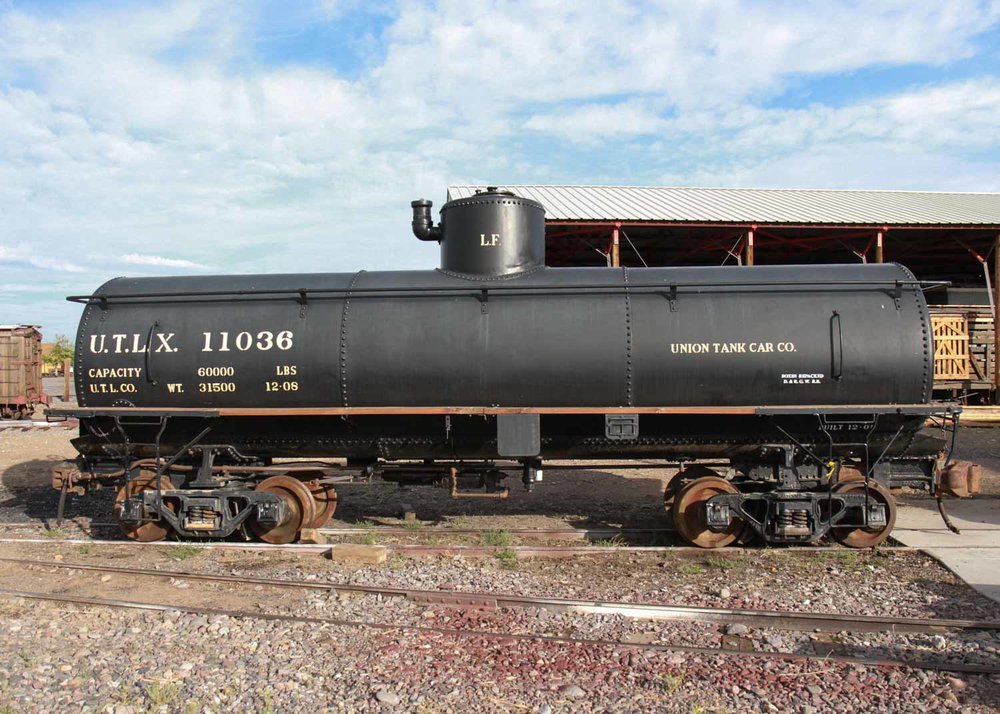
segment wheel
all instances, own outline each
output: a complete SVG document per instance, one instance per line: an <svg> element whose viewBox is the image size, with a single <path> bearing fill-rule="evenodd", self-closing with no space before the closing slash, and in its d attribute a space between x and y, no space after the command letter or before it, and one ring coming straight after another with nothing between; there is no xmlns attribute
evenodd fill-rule
<svg viewBox="0 0 1000 714"><path fill-rule="evenodd" d="M312 521L304 527L311 528L322 528L330 522L337 508L337 492L330 484L322 484L314 480L303 482L310 492L314 501L316 514Z"/></svg>
<svg viewBox="0 0 1000 714"><path fill-rule="evenodd" d="M687 481L706 476L718 477L717 473L708 467L697 465L693 465L679 471L670 478L665 487L664 492L664 508L669 516L673 516L673 507L678 494Z"/></svg>
<svg viewBox="0 0 1000 714"><path fill-rule="evenodd" d="M271 476L258 484L256 491L272 493L284 499L286 505L284 520L272 527L264 527L255 520L251 522L250 529L263 541L275 544L285 544L293 542L301 529L312 523L316 515L316 504L307 486L297 479L286 475Z"/></svg>
<svg viewBox="0 0 1000 714"><path fill-rule="evenodd" d="M868 487L870 496L886 506L887 521L885 526L873 529L858 527L833 527L830 532L838 542L846 546L854 548L869 548L878 545L888 537L895 524L897 510L895 500L889 491L881 483L870 479ZM864 492L865 484L863 480L852 480L839 482L833 489L834 493Z"/></svg>
<svg viewBox="0 0 1000 714"><path fill-rule="evenodd" d="M118 490L115 501L114 510L116 519L122 532L130 539L142 542L152 542L162 540L169 534L172 529L165 521L153 521L137 524L123 522L120 518L122 505L125 500L144 491L156 488L156 477L154 471L143 469L136 478L128 482ZM175 490L174 486L167 476L160 476L160 492ZM171 512L175 512L176 508L175 504L167 503L166 506Z"/></svg>
<svg viewBox="0 0 1000 714"><path fill-rule="evenodd" d="M745 527L744 521L734 518L725 531L715 532L709 529L705 521L704 502L717 495L738 493L738 489L730 483L717 475L704 475L684 485L677 494L673 507L674 522L682 537L693 545L705 548L719 548L729 545L738 539ZM703 467L693 467L708 470Z"/></svg>

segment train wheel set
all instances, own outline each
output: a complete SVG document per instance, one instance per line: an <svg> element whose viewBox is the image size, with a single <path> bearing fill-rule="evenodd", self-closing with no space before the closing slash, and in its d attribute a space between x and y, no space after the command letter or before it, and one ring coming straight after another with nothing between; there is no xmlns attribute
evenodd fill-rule
<svg viewBox="0 0 1000 714"><path fill-rule="evenodd" d="M680 470L664 494L669 517L687 543L711 549L753 540L767 544L803 544L830 537L850 547L873 547L890 535L897 514L892 489L906 485L940 495L945 471L953 494L975 493L974 479L962 480L951 457L960 406L932 401L933 338L924 290L933 287L899 264L728 267L552 268L545 266L545 208L535 201L494 188L445 203L435 226L429 201L413 201L412 231L419 240L440 244L440 268L421 271L113 279L92 294L69 297L84 306L75 346L76 408L49 409L50 418L79 418L78 460L53 472L53 484L65 492L111 480L119 490L115 508L124 533L132 539L248 537L281 544L329 521L337 506L337 479L378 476L402 485L443 485L455 497L506 499L503 477L519 470L528 490L542 480L542 461L570 459L605 463L627 459L656 460ZM276 466L283 459L345 459L346 467L319 465Z"/></svg>

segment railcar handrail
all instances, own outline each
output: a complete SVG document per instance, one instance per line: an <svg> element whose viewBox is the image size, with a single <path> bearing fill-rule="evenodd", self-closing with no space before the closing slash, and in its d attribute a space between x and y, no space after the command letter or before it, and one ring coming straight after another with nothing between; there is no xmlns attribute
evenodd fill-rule
<svg viewBox="0 0 1000 714"><path fill-rule="evenodd" d="M837 416L870 415L878 414L908 416L950 415L962 413L962 406L958 403L923 403L917 404L823 405L673 406L640 406L538 407L435 406L325 407L66 407L49 409L46 413L53 416L85 418L123 415L157 417L282 417L448 415L465 416L488 416L504 414L531 414L572 416L602 414L640 414L656 416L796 416L818 414Z"/></svg>
<svg viewBox="0 0 1000 714"><path fill-rule="evenodd" d="M364 297L377 297L384 294L433 297L438 295L465 294L481 299L483 293L571 294L575 292L590 294L609 292L670 292L673 296L680 288L731 288L734 292L746 288L770 287L778 291L789 288L821 290L830 287L861 287L899 291L906 287L917 287L924 291L951 286L951 281L928 281L906 279L902 280L846 280L798 282L751 281L743 282L689 282L671 281L659 283L549 285L540 286L522 285L391 287L369 287L250 289L152 293L97 294L68 296L67 301L85 304L99 303L103 307L109 303L127 300L141 300L254 296L286 296L299 303L310 295Z"/></svg>

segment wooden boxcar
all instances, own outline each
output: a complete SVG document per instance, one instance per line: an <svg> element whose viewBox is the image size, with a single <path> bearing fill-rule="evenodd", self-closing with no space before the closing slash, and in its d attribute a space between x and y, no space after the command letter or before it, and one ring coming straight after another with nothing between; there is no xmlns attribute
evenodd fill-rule
<svg viewBox="0 0 1000 714"><path fill-rule="evenodd" d="M48 404L48 398L42 387L41 334L35 325L0 325L0 417L18 419L30 417L38 404Z"/></svg>

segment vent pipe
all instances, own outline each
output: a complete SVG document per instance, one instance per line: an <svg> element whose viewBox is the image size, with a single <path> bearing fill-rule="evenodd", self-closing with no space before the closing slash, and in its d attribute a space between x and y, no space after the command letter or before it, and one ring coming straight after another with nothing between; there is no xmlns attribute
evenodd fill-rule
<svg viewBox="0 0 1000 714"><path fill-rule="evenodd" d="M438 242L442 239L441 227L433 225L433 220L431 215L432 201L424 199L411 201L411 206L413 211L412 228L414 235L419 239L423 241L431 241Z"/></svg>

